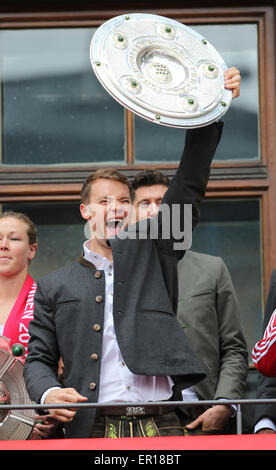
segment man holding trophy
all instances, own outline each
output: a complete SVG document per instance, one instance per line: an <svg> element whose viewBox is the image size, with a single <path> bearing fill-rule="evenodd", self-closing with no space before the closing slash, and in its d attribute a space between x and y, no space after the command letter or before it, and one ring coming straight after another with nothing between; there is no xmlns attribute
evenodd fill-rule
<svg viewBox="0 0 276 470"><path fill-rule="evenodd" d="M179 23L153 15L134 15L114 18L103 25L95 34L91 46L91 60L95 73L107 90L125 106L157 124L187 128L184 150L177 171L161 203L169 210L167 220L161 210L154 219L132 223L132 191L126 176L112 169L105 169L88 176L82 188L80 209L83 219L88 222L90 237L84 244L82 254L79 259L38 281L35 299L34 319L29 326L30 338L24 372L27 389L31 399L38 403L49 404L69 404L68 408L52 408L48 411L65 426L65 438L118 437L184 435L184 428L173 401L178 399L182 390L202 380L207 373L200 359L195 354L176 318L178 296L177 263L185 254L187 247L186 232L189 236L199 220L199 205L205 195L211 164L221 137L223 124L219 120L229 107L232 99L240 94L240 72L234 67L227 69L214 49L203 40ZM154 37L144 39L136 34L141 24L155 31ZM183 231L180 238L174 231L173 208L177 205L180 210L177 223ZM191 33L190 45L192 53L181 50L181 33L185 39ZM86 402L102 404L100 408L75 408L71 405ZM61 357L64 365L63 384L58 379L58 366ZM171 406L154 406L154 402L171 401ZM203 55L195 62L194 55L198 48ZM156 104L151 102L158 95L159 113ZM114 70L109 64L114 56ZM168 236L163 236L164 227ZM189 209L186 217L185 206ZM164 111L169 102L170 108Z"/></svg>

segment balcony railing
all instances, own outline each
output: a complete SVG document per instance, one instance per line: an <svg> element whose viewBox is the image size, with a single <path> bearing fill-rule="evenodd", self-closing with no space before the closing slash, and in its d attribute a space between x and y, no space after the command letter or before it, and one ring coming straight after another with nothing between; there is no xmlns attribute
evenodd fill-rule
<svg viewBox="0 0 276 470"><path fill-rule="evenodd" d="M209 406L221 404L228 405L234 405L237 407L236 418L236 434L242 434L242 405L257 405L272 404L276 405L276 399L242 399L238 400L200 400L187 402L179 401L144 402L132 402L128 403L124 402L116 403L94 403L50 404L40 405L42 404L18 404L0 405L0 411L17 410L41 410L60 409L64 408L68 409L72 408L76 409L85 408L94 408L98 409L102 407L106 408L111 407L113 408L117 406L121 408L124 407L144 407L142 406L160 407L173 406L178 407L195 406L193 407L202 406Z"/></svg>

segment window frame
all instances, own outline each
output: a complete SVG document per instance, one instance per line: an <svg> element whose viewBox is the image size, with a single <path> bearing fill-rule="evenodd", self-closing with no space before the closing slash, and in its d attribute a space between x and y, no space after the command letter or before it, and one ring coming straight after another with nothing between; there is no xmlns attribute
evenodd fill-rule
<svg viewBox="0 0 276 470"><path fill-rule="evenodd" d="M259 197L261 201L262 253L263 265L264 299L267 292L272 269L276 266L276 250L273 250L273 238L276 231L276 173L275 164L276 134L275 85L275 42L271 39L275 37L275 28L274 24L275 6L244 6L227 8L219 6L217 1L210 8L192 7L163 8L143 7L143 11L169 17L188 25L199 24L231 24L254 23L258 25L259 37L259 63L260 161L220 162L213 162L206 197L211 198ZM0 168L0 202L55 201L78 200L82 182L89 173L97 169L97 165L86 165L79 168L66 167L58 168L53 166L39 167L4 166ZM55 11L43 6L35 6L29 11L22 11L20 2L11 12L7 7L0 7L0 29L17 29L97 27L107 20L117 15L127 12L123 9L104 9L105 6L82 9L81 4L74 10L60 5ZM134 164L134 131L133 114L125 109L126 149L126 165L115 166L131 178L147 164ZM173 175L178 164L152 164L151 167L157 168L169 175ZM127 9L128 14L140 10Z"/></svg>

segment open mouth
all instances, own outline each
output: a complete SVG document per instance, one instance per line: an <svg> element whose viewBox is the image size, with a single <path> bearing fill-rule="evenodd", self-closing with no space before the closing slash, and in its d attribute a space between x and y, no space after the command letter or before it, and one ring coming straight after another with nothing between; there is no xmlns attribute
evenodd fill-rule
<svg viewBox="0 0 276 470"><path fill-rule="evenodd" d="M121 231L123 227L124 223L124 219L118 218L114 218L116 219L111 219L106 222L106 226L108 230L111 234L115 235Z"/></svg>

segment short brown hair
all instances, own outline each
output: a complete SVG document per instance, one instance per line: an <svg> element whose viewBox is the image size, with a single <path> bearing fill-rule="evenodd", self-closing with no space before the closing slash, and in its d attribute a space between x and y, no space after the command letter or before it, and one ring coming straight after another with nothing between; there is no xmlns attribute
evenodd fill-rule
<svg viewBox="0 0 276 470"><path fill-rule="evenodd" d="M136 174L135 178L132 182L132 188L134 192L140 187L158 185L163 185L168 187L170 182L169 177L157 170L149 169L145 169Z"/></svg>
<svg viewBox="0 0 276 470"><path fill-rule="evenodd" d="M86 179L83 185L81 192L81 202L84 204L88 204L92 183L99 179L108 179L121 182L127 186L129 190L131 199L133 198L133 194L132 187L126 175L122 173L111 167L107 167L109 168L100 169L89 175Z"/></svg>
<svg viewBox="0 0 276 470"><path fill-rule="evenodd" d="M29 240L29 244L31 245L38 242L37 235L37 229L35 225L31 220L26 214L10 210L0 213L0 219L12 217L23 222L27 225L27 230L26 230Z"/></svg>

